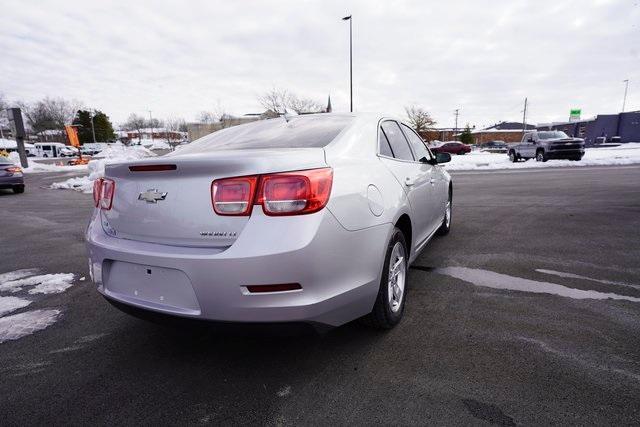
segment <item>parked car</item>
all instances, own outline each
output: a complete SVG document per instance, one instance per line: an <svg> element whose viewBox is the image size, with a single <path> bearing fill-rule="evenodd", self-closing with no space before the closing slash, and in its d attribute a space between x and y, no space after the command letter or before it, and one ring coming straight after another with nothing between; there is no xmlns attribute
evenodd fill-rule
<svg viewBox="0 0 640 427"><path fill-rule="evenodd" d="M506 153L508 150L508 145L503 141L488 141L490 142L483 143L479 145L479 148L483 151L491 152L496 153Z"/></svg>
<svg viewBox="0 0 640 427"><path fill-rule="evenodd" d="M60 157L74 157L78 156L80 150L76 147L68 145L66 145L60 149L59 154Z"/></svg>
<svg viewBox="0 0 640 427"><path fill-rule="evenodd" d="M218 131L162 157L106 165L104 178L94 182L95 211L86 232L91 276L100 294L120 309L143 317L163 315L232 322L303 322L336 326L364 316L371 325L389 329L400 321L405 305L408 268L434 235L450 232L453 188L450 175L438 165L451 159L448 153L433 155L408 124L382 115L324 113L258 121Z"/></svg>
<svg viewBox="0 0 640 427"><path fill-rule="evenodd" d="M578 138L574 138L567 136L563 131L531 131L524 134L521 143L510 146L508 156L512 162L534 158L538 161L545 162L550 159L566 159L580 161L584 155L585 151L584 139Z"/></svg>
<svg viewBox="0 0 640 427"><path fill-rule="evenodd" d="M0 189L12 189L14 193L23 193L25 189L24 179L22 169L14 164L8 158L0 156Z"/></svg>
<svg viewBox="0 0 640 427"><path fill-rule="evenodd" d="M435 153L447 153L452 154L463 155L472 151L470 146L457 141L452 141L450 142L445 142L440 145L430 148Z"/></svg>

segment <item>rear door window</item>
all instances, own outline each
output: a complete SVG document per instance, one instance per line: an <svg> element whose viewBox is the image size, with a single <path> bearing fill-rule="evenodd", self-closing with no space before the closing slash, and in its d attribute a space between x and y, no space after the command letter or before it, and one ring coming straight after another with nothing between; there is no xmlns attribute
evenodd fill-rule
<svg viewBox="0 0 640 427"><path fill-rule="evenodd" d="M388 140L384 132L380 131L379 134L379 154L389 157L394 157L393 152L390 145Z"/></svg>
<svg viewBox="0 0 640 427"><path fill-rule="evenodd" d="M413 161L414 158L408 143L399 126L395 121L386 121L381 124L381 129L388 141L393 154L396 159Z"/></svg>
<svg viewBox="0 0 640 427"><path fill-rule="evenodd" d="M412 148L416 158L419 160L425 157L428 161L432 157L429 151L423 141L412 129L407 126L403 124L402 128Z"/></svg>

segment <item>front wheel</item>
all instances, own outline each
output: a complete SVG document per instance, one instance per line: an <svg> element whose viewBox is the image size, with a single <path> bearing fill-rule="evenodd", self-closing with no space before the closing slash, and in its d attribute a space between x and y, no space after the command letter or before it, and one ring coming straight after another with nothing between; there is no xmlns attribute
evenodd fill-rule
<svg viewBox="0 0 640 427"><path fill-rule="evenodd" d="M515 163L519 160L518 159L516 155L514 150L510 151L508 155L511 162Z"/></svg>
<svg viewBox="0 0 640 427"><path fill-rule="evenodd" d="M395 228L387 248L378 294L372 311L362 319L364 322L378 329L390 329L399 323L403 315L406 290L408 263L407 255L408 253L404 236L400 229Z"/></svg>
<svg viewBox="0 0 640 427"><path fill-rule="evenodd" d="M545 162L548 160L546 155L545 155L544 151L541 150L536 153L536 161L541 162Z"/></svg>
<svg viewBox="0 0 640 427"><path fill-rule="evenodd" d="M452 206L452 196L450 192L448 198L446 205L442 223L437 232L438 235L445 235L449 233L451 228Z"/></svg>

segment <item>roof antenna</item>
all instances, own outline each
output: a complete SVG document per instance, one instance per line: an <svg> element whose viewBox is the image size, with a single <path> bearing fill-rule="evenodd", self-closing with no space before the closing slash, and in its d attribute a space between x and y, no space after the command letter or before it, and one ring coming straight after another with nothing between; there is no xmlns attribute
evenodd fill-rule
<svg viewBox="0 0 640 427"><path fill-rule="evenodd" d="M289 111L285 106L283 117L287 123L289 122L292 117L299 116L297 115L299 114L294 111Z"/></svg>

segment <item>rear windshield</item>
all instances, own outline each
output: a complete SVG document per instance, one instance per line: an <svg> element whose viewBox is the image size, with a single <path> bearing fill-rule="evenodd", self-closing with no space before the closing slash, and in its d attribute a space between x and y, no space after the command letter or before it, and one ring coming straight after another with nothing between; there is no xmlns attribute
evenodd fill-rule
<svg viewBox="0 0 640 427"><path fill-rule="evenodd" d="M177 153L181 154L196 153L219 150L278 148L294 148L323 147L329 144L353 119L352 115L328 114L316 114L318 115L298 116L290 118L288 122L283 118L278 118L258 121L221 130L201 138L179 150Z"/></svg>

